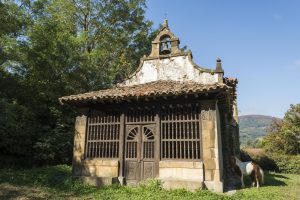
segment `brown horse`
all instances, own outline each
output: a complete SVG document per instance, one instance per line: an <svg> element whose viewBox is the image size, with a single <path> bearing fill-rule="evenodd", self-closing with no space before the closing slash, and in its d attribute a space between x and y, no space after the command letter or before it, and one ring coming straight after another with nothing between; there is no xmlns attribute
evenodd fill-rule
<svg viewBox="0 0 300 200"><path fill-rule="evenodd" d="M243 177L243 175L250 175L252 181L252 185L254 188L255 184L257 188L261 186L264 182L264 175L263 171L261 167L255 163L251 161L247 162L242 162L237 158L233 156L231 158L231 162L235 162L235 165L239 167L242 173L241 177L242 187L245 187Z"/></svg>

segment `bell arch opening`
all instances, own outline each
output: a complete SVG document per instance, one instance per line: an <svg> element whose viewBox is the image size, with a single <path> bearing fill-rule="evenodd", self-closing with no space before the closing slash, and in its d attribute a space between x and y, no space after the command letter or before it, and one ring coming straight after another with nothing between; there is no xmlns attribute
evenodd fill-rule
<svg viewBox="0 0 300 200"><path fill-rule="evenodd" d="M166 55L171 53L171 37L168 35L163 35L160 39L160 55Z"/></svg>

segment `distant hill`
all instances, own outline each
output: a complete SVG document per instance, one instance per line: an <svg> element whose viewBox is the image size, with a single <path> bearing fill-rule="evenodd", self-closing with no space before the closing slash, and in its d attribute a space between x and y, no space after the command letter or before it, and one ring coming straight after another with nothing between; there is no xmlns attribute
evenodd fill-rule
<svg viewBox="0 0 300 200"><path fill-rule="evenodd" d="M240 139L241 147L249 146L250 143L250 147L252 145L255 140L260 139L266 135L266 128L271 124L272 120L274 117L262 115L245 115L243 116L239 116Z"/></svg>

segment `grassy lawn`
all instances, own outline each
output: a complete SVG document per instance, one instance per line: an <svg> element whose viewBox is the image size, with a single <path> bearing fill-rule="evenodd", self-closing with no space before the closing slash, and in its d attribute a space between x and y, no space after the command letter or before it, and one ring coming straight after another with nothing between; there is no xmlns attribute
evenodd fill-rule
<svg viewBox="0 0 300 200"><path fill-rule="evenodd" d="M175 190L169 191L163 190L157 182L153 180L146 185L142 185L136 188L131 188L123 186L115 185L108 187L97 188L86 185L77 180L73 180L71 177L71 167L64 165L27 170L0 170L0 199L144 199L217 199L252 199L256 200L261 199L269 199L273 200L280 199L288 199L286 200L300 199L300 175L271 173L266 175L266 182L264 186L258 189L256 188L248 188L240 190L231 196L220 194L215 194L205 190L199 190L195 192L190 192L183 190ZM249 180L246 180L246 184L250 185Z"/></svg>

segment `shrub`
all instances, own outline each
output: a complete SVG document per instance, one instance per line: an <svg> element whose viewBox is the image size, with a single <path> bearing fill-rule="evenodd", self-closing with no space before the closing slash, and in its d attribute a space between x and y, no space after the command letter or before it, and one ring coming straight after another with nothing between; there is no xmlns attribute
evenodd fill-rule
<svg viewBox="0 0 300 200"><path fill-rule="evenodd" d="M275 162L278 167L278 171L282 173L289 173L296 174L300 174L300 155L285 155L273 154L269 156L275 161Z"/></svg>
<svg viewBox="0 0 300 200"><path fill-rule="evenodd" d="M286 112L283 120L273 120L270 126L267 130L267 134L264 138L262 142L262 146L267 152L275 154L298 155L300 152L300 103L295 105L291 105L289 110Z"/></svg>
<svg viewBox="0 0 300 200"><path fill-rule="evenodd" d="M255 162L261 166L264 170L274 171L284 173L300 174L300 155L287 155L277 154L265 153L265 151L261 149L253 149L247 148L249 149L245 149L241 150L241 157L242 161L249 161L251 160Z"/></svg>
<svg viewBox="0 0 300 200"><path fill-rule="evenodd" d="M145 181L140 184L140 188L146 189L152 191L157 191L162 190L162 182L160 180L156 179L149 179Z"/></svg>
<svg viewBox="0 0 300 200"><path fill-rule="evenodd" d="M248 148L246 149L241 150L241 160L244 161L253 161L263 168L263 170L274 171L278 171L278 167L275 161L271 158L261 149Z"/></svg>

